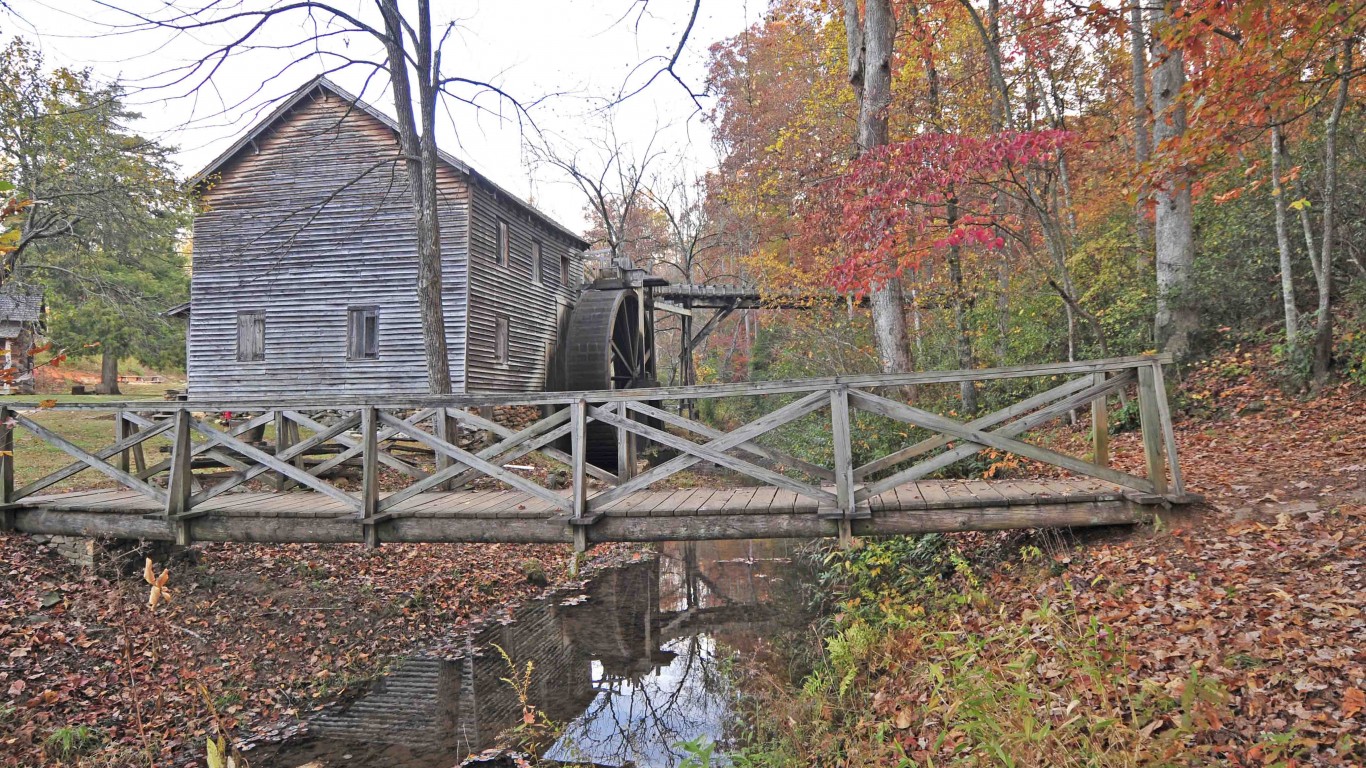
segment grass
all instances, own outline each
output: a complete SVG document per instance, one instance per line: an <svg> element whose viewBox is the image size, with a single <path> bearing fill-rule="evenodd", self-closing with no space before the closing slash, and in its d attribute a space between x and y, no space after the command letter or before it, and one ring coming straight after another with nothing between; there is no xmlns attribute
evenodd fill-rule
<svg viewBox="0 0 1366 768"><path fill-rule="evenodd" d="M808 764L927 766L1131 766L1149 764L1202 764L1212 757L1200 746L1220 724L1228 694L1195 665L1187 678L1158 682L1131 675L1136 653L1099 622L1045 601L1016 617L1006 616L980 590L980 583L949 546L937 550L904 538L871 543L859 552L833 554L826 566L840 573L841 612L826 637L823 659L799 689L756 696L749 709L750 747L732 758L732 764L751 767ZM941 576L945 570L958 574L949 581Z"/></svg>
<svg viewBox="0 0 1366 768"><path fill-rule="evenodd" d="M33 410L23 412L36 422L81 448L93 451L115 442L115 427L111 411L59 410ZM75 462L73 457L25 429L15 429L15 486L19 487ZM135 400L161 400L166 388L165 384L124 385L123 395L91 395L49 394L0 396L0 404L36 402L53 399L58 403L96 403ZM41 492L48 493L110 487L115 487L115 481L92 469L87 469ZM158 462L159 446L170 446L165 436L157 436L143 445L150 463Z"/></svg>
<svg viewBox="0 0 1366 768"><path fill-rule="evenodd" d="M104 740L100 733L88 726L65 726L57 729L44 740L44 751L48 756L63 761L67 761L94 750L103 744Z"/></svg>

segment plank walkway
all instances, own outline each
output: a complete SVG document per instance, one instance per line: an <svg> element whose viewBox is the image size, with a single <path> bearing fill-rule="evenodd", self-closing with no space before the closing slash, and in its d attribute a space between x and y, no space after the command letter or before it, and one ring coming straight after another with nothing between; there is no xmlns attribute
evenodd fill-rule
<svg viewBox="0 0 1366 768"><path fill-rule="evenodd" d="M855 533L904 533L931 530L975 530L1058 525L1126 524L1146 518L1145 500L1095 481L1077 480L925 481L903 485L873 497L853 522ZM634 492L604 507L590 537L594 541L825 535L839 522L839 510L793 492L769 486L720 488L690 488ZM544 499L528 493L504 490L466 490L418 493L366 522L379 526L381 541L573 541L569 517ZM318 492L297 491L233 491L196 505L190 522L194 540L298 541L361 541L361 517L344 503ZM135 534L152 540L172 537L158 502L134 491L115 489L32 496L13 506L18 531L74 535Z"/></svg>

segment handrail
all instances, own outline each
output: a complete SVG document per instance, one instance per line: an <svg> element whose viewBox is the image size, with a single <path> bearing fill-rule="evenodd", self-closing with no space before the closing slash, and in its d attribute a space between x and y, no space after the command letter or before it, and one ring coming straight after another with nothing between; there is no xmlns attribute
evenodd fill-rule
<svg viewBox="0 0 1366 768"><path fill-rule="evenodd" d="M580 399L595 403L707 399L745 395L793 394L840 387L863 388L898 387L1062 375L1089 374L1127 370L1155 364L1164 365L1173 362L1170 353L1082 361L993 368L888 374L854 374L829 377L667 387L549 392L430 395L398 395L390 397L342 396L323 398L254 398L172 401L141 400L92 403L58 403L49 407L56 410L136 410L141 412L212 411L251 412L284 408L307 410L374 407L396 409L496 407L500 406L569 405ZM41 402L25 401L6 402L0 397L0 403L12 409L34 409L42 407Z"/></svg>
<svg viewBox="0 0 1366 768"><path fill-rule="evenodd" d="M235 404L122 402L60 404L51 410L114 411L114 442L90 451L59 435L19 404L0 401L0 527L13 524L13 510L34 494L87 470L95 470L154 505L181 543L190 541L190 521L223 502L220 496L257 478L273 478L275 489L305 488L363 526L363 541L378 546L381 523L404 516L433 493L484 478L494 481L524 509L530 506L569 525L577 546L587 547L589 529L617 504L698 463L723 467L780 492L813 500L822 516L839 520L842 537L850 532L852 519L868 516L871 501L983 450L1003 451L1110 484L1151 502L1185 498L1161 367L1170 356L1145 356L984 370L848 376L738 384L608 391L384 400L268 401ZM943 416L871 391L916 384L1055 376L1075 377L991 413L977 414L968 422ZM726 431L659 408L660 401L742 396L800 394L744 425ZM1109 467L1105 402L1133 386L1137 391L1145 471L1136 475ZM896 421L932 435L855 466L853 449L857 410ZM1085 407L1093 409L1093 455L1077 458L1024 440L1024 435L1039 425ZM833 466L816 465L760 442L767 434L820 413L833 443ZM70 455L75 462L14 489L13 431L23 429ZM487 405L567 404L516 431L460 408ZM508 465L533 451L567 467L568 485L535 482ZM589 462L588 425L594 421L614 436L618 469L610 472ZM641 441L675 450L676 455L637 474L634 457ZM353 458L363 467L359 490L326 480L327 471ZM452 431L457 422L495 435L490 445L466 449ZM171 458L149 466L143 451L146 442L171 433ZM230 472L206 487L193 472L196 459L212 459ZM430 451L435 467L394 453L393 441L416 442ZM247 422L220 429L200 413L226 410L248 414ZM380 491L382 466L407 477L407 486ZM334 454L309 466L303 459L325 447ZM274 446L259 442L270 424L275 428ZM337 412L337 420L324 419L317 411Z"/></svg>

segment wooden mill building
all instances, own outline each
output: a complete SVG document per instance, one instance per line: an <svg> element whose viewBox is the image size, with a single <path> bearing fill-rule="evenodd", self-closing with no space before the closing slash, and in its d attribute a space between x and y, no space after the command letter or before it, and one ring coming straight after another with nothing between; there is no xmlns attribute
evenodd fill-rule
<svg viewBox="0 0 1366 768"><path fill-rule="evenodd" d="M408 181L393 119L322 77L306 84L192 179L202 205L194 220L194 255L188 339L188 387L191 398L421 394L428 390L417 295L417 239ZM486 178L461 160L442 151L438 176L445 322L454 392L538 391L546 388L550 357L582 283L584 240Z"/></svg>

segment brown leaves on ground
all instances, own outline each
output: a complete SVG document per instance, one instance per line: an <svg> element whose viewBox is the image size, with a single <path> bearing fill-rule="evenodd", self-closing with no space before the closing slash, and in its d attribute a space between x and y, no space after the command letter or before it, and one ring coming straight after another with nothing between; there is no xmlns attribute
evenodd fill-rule
<svg viewBox="0 0 1366 768"><path fill-rule="evenodd" d="M0 766L90 765L103 767L140 764L141 748L133 711L139 706L155 752L163 758L201 758L211 723L199 686L204 685L227 730L240 736L280 729L365 682L388 660L431 645L496 606L529 596L543 588L529 581L523 564L536 561L552 581L565 578L569 548L547 545L388 545L374 552L352 545L201 545L199 564L184 563L152 577L152 587L173 588L177 599L147 611L148 585L137 576L109 580L85 572L24 536L0 536L0 576L8 585L0 594ZM93 732L83 755L54 756L43 745L53 734L82 726ZM125 634L131 641L135 687L130 685L124 650Z"/></svg>
<svg viewBox="0 0 1366 768"><path fill-rule="evenodd" d="M960 616L963 628L1026 624L1043 605L1084 622L1095 621L1128 649L1129 680L1180 695L1193 674L1214 684L1220 695L1199 743L1182 757L1226 765L1360 765L1366 762L1366 568L1366 390L1348 383L1329 388L1312 400L1281 393L1257 363L1269 357L1239 351L1195 370L1183 384L1184 399L1192 414L1175 425L1189 490L1204 494L1209 504L1192 513L1174 515L1157 528L1074 548L1053 548L1044 567L996 567L982 586L988 603ZM924 695L909 663L904 674L878 684L884 717L896 730L904 727L897 705ZM1137 434L1116 435L1117 464L1138 468ZM991 536L964 535L965 551L974 551ZM1079 430L1061 440L1079 449L1087 437ZM1177 761L1169 755L1148 755L1142 762ZM1055 660L1043 644L1042 667ZM912 752L925 751L922 744L909 743ZM1171 725L1157 721L1148 725L1155 730Z"/></svg>

